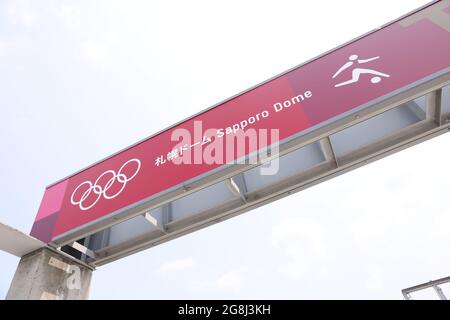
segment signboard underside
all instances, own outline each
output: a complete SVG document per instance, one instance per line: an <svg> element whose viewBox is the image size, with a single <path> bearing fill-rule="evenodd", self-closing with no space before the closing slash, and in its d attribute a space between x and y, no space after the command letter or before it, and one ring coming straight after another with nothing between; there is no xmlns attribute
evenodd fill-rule
<svg viewBox="0 0 450 320"><path fill-rule="evenodd" d="M412 145L448 131L450 127L450 1L435 1L419 10L324 55L272 79L151 137L47 188L32 230L32 235L93 265L100 265L236 215L333 177ZM220 163L175 163L182 153L203 151L219 140L224 154L228 154L229 138L252 131L265 133L277 130L279 144L268 138L254 146L247 142L244 153L235 152L231 160ZM189 142L173 139L179 131L188 133L194 138ZM247 159L245 164L235 162L239 159Z"/></svg>
<svg viewBox="0 0 450 320"><path fill-rule="evenodd" d="M362 114L363 121L349 122L327 134L308 141L293 141L280 148L279 171L274 175L261 175L259 168L265 164L253 166L244 165L230 176L224 179L214 180L206 187L153 208L144 210L134 217L100 231L79 241L92 251L92 255L84 257L87 262L99 266L135 252L145 249L237 215L304 189L421 142L450 131L450 73L446 73L446 88L429 91L404 92L405 99L414 98L398 105L387 105L367 115ZM439 88L440 78L435 84Z"/></svg>

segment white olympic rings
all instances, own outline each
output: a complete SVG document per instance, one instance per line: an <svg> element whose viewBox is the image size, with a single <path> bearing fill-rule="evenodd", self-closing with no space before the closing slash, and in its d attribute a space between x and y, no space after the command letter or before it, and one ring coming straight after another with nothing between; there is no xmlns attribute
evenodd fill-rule
<svg viewBox="0 0 450 320"><path fill-rule="evenodd" d="M86 211L90 209L99 201L102 196L106 199L112 199L118 196L124 189L127 183L135 177L139 171L141 167L141 163L139 159L134 158L129 160L123 164L120 168L117 173L113 170L108 170L104 172L98 177L94 183L90 181L85 181L76 187L72 194L70 199L72 205L79 206L80 210ZM122 172L126 166L134 161L137 165L136 171L129 177L128 177ZM108 191L113 185L116 181L122 184L121 185L120 189L113 194L108 194ZM90 204L86 206L83 204L85 201L92 193L96 195L95 200ZM73 199L79 189L84 186L88 187L77 200ZM111 176L104 186L99 185L99 181L105 176Z"/></svg>

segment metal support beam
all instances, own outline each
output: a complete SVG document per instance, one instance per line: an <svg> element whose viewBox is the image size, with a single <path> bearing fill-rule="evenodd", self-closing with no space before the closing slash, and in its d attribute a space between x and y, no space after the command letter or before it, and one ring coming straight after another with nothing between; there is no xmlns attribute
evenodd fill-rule
<svg viewBox="0 0 450 320"><path fill-rule="evenodd" d="M450 123L438 127L433 123L423 121L415 124L379 141L353 151L340 158L340 167L336 168L335 163L325 161L305 171L278 181L263 188L245 193L246 203L243 203L240 197L231 200L217 207L202 211L185 219L171 221L167 226L168 233L162 236L148 235L114 247L107 248L107 252L94 262L93 265L100 266L133 253L159 244L245 212L288 195L305 189L369 163L377 160L416 144L440 135L449 131ZM237 195L238 191L228 179L224 180L233 194ZM242 187L240 187L239 194L242 194Z"/></svg>
<svg viewBox="0 0 450 320"><path fill-rule="evenodd" d="M330 139L329 136L320 140L320 144L322 152L327 162L334 162L334 163L336 166L336 168L339 167L339 163L335 153Z"/></svg>
<svg viewBox="0 0 450 320"><path fill-rule="evenodd" d="M405 300L412 300L412 298L410 294L408 293L402 292L402 294Z"/></svg>
<svg viewBox="0 0 450 320"><path fill-rule="evenodd" d="M227 186L232 193L236 196L241 198L245 204L246 202L247 204L247 200L245 195L240 189L236 182L232 179L234 178L229 178L224 181Z"/></svg>
<svg viewBox="0 0 450 320"><path fill-rule="evenodd" d="M32 237L31 236L0 222L0 250L7 252L16 256L21 257L29 253L39 249L45 247L45 244L41 241Z"/></svg>
<svg viewBox="0 0 450 320"><path fill-rule="evenodd" d="M242 191L244 194L248 192L247 184L246 179L244 173L239 173L240 178L241 176L242 182Z"/></svg>
<svg viewBox="0 0 450 320"><path fill-rule="evenodd" d="M437 125L441 125L442 123L442 105L441 101L442 97L442 88L437 90L430 93L429 94L427 98L427 120L429 120L434 121Z"/></svg>
<svg viewBox="0 0 450 320"><path fill-rule="evenodd" d="M93 259L96 259L96 253L89 249L85 246L77 242L72 242L69 246L87 256Z"/></svg>
<svg viewBox="0 0 450 320"><path fill-rule="evenodd" d="M447 300L447 299L441 288L438 286L437 285L433 286L433 287L440 299L441 300Z"/></svg>
<svg viewBox="0 0 450 320"><path fill-rule="evenodd" d="M433 288L436 292L438 296L441 300L447 300L447 298L442 290L439 286L439 285L447 283L450 283L450 277L447 277L443 278L431 281L411 287L402 290L402 293L406 300L410 300L411 298L410 293L430 288Z"/></svg>
<svg viewBox="0 0 450 320"><path fill-rule="evenodd" d="M166 223L164 223L164 217L168 216L167 215L163 206L163 211L161 216L156 217L151 214L151 212L147 212L143 215L146 220L157 228L164 233L167 233L166 228Z"/></svg>
<svg viewBox="0 0 450 320"><path fill-rule="evenodd" d="M172 203L170 202L165 204L162 207L162 224L164 228L164 232L167 232L167 227L166 229L167 224L171 222L173 220L172 211Z"/></svg>
<svg viewBox="0 0 450 320"><path fill-rule="evenodd" d="M419 119L421 120L426 118L426 110L423 110L415 100L413 100L403 105L407 108Z"/></svg>

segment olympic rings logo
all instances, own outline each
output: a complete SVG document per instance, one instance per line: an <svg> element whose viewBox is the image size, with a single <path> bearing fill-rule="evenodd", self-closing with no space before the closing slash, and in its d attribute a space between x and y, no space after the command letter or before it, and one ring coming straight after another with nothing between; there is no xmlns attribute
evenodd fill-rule
<svg viewBox="0 0 450 320"><path fill-rule="evenodd" d="M72 205L79 206L80 209L84 211L88 210L95 206L102 197L109 200L118 196L124 189L128 182L132 180L138 173L141 167L141 163L139 159L134 158L127 161L121 166L117 173L113 170L108 170L104 172L98 177L94 183L87 181L82 182L73 192L70 200ZM134 162L137 166L133 174L128 176L124 173L125 169L133 164ZM119 188L116 182L121 183Z"/></svg>

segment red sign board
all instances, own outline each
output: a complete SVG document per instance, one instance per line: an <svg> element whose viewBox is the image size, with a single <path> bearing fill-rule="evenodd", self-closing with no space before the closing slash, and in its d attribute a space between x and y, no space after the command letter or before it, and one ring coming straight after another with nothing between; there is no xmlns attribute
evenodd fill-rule
<svg viewBox="0 0 450 320"><path fill-rule="evenodd" d="M215 139L225 139L228 135L253 129L278 129L280 140L296 135L352 110L368 102L450 68L450 2L439 1L401 20L387 26L239 95L88 168L46 189L31 234L45 242L84 226L173 187L223 166L223 163L210 163L176 164L176 158L195 150L205 150ZM177 132L189 132L192 137L191 141L172 141ZM247 147L246 154L264 147L266 143L260 143L257 147ZM199 133L199 122L203 128ZM223 143L224 153L227 146ZM236 154L235 159L243 154Z"/></svg>

